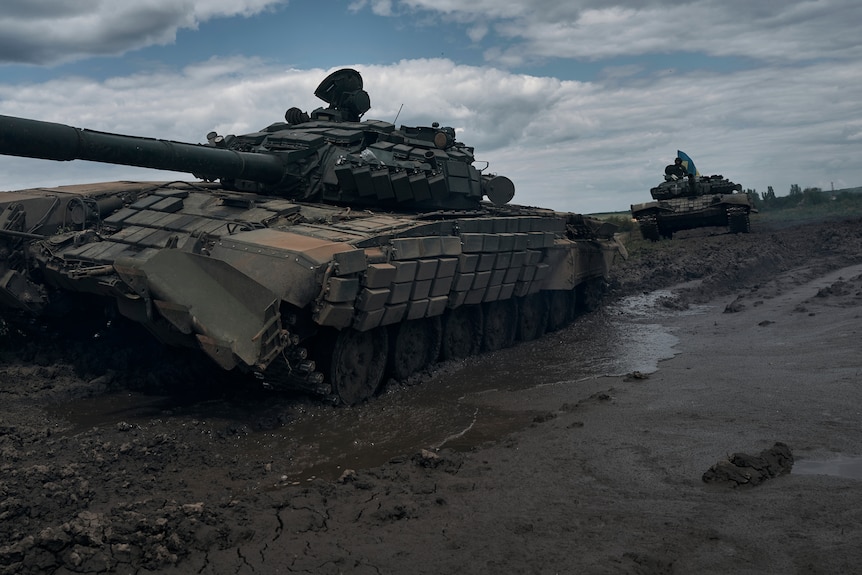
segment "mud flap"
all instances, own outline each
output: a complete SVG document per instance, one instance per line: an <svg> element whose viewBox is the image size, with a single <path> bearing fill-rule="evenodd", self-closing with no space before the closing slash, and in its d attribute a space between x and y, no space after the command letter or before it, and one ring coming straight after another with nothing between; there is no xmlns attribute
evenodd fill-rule
<svg viewBox="0 0 862 575"><path fill-rule="evenodd" d="M169 322L178 332L195 336L201 349L225 370L233 369L239 363L262 370L283 348L278 297L270 290L223 261L173 249L165 249L146 260L130 258L118 259L114 266L123 280L144 299L152 302L159 315Z"/></svg>

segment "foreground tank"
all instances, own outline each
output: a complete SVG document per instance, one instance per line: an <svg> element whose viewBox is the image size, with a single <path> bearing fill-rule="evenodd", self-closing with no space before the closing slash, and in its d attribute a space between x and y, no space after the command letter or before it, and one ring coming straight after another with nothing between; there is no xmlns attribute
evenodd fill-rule
<svg viewBox="0 0 862 575"><path fill-rule="evenodd" d="M473 149L456 141L454 129L435 125L411 128L360 118L371 106L358 72L346 68L327 77L314 93L330 105L308 114L292 107L281 121L255 133L240 136L209 134L207 144L198 145L96 132L58 124L0 116L0 154L66 161L78 159L188 172L201 182L115 182L0 192L0 313L7 320L60 313L87 304L97 313L118 314L140 323L165 345L196 347L224 369L257 375L267 386L297 388L352 404L374 395L386 374L401 380L440 359L458 358L532 339L571 320L577 310L595 307L613 257L624 250L613 237L613 227L577 214L509 205L515 187L508 178L480 172L473 165Z"/></svg>
<svg viewBox="0 0 862 575"><path fill-rule="evenodd" d="M749 216L752 206L747 194L741 192L742 187L718 175L704 177L698 176L690 176L691 180L687 178L677 179L668 176L665 181L650 190L651 196L656 201L631 205L632 216L638 223L643 238L657 242L662 237L670 239L675 232L702 227L727 227L731 233L748 233L750 229Z"/></svg>

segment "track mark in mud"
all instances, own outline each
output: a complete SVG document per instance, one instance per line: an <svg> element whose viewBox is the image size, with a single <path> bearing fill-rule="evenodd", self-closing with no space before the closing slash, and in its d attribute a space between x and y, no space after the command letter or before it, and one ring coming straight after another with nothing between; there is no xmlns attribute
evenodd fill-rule
<svg viewBox="0 0 862 575"><path fill-rule="evenodd" d="M612 387L604 391L598 391L585 398L574 403L567 402L562 404L558 410L562 413L569 413L574 412L589 404L602 403L613 400L613 395L616 390Z"/></svg>
<svg viewBox="0 0 862 575"><path fill-rule="evenodd" d="M531 423L531 427L543 423L556 419L557 414L553 412L544 412L546 413L541 413L534 416Z"/></svg>

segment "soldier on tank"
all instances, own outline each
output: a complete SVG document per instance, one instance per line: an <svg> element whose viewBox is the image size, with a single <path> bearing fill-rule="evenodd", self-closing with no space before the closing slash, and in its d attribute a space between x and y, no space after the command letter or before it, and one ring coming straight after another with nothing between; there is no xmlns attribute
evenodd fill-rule
<svg viewBox="0 0 862 575"><path fill-rule="evenodd" d="M685 177L687 174L687 170L682 164L682 159L678 156L673 163L665 167L665 174L667 179L679 179Z"/></svg>

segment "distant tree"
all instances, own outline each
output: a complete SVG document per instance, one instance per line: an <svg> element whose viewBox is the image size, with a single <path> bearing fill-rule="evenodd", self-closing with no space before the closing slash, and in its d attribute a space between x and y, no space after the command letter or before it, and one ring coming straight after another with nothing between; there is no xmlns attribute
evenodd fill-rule
<svg viewBox="0 0 862 575"><path fill-rule="evenodd" d="M767 191L758 196L751 190L747 190L754 203L754 207L760 211L789 209L796 208L808 209L814 206L821 206L825 209L850 213L856 213L858 205L862 205L862 194L849 192L844 190L834 192L824 191L818 187L808 187L803 189L797 184L793 184L788 195L784 196L776 196L773 186L768 186Z"/></svg>
<svg viewBox="0 0 862 575"><path fill-rule="evenodd" d="M760 209L762 202L760 198L755 189L746 189L745 193L748 197L752 205L756 209Z"/></svg>
<svg viewBox="0 0 862 575"><path fill-rule="evenodd" d="M776 195L774 191L773 186L768 186L767 192L761 193L761 201L757 207L760 209L768 209L774 207L776 203Z"/></svg>
<svg viewBox="0 0 862 575"><path fill-rule="evenodd" d="M803 203L807 205L816 205L824 203L829 200L830 196L822 191L822 189L818 187L813 187L811 188L806 188L802 191L803 199Z"/></svg>

